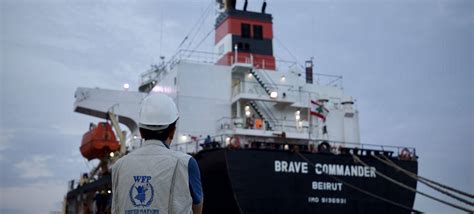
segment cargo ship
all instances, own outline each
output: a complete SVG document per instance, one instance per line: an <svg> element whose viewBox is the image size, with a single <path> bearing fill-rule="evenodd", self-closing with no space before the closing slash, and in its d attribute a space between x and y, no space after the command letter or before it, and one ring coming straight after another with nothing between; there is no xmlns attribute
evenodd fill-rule
<svg viewBox="0 0 474 214"><path fill-rule="evenodd" d="M247 11L247 1L242 9L237 10L235 0L216 2L215 41L215 51L210 53L193 50L179 50L171 59L154 66L140 76L141 84L137 91L129 90L126 84L123 91L94 88L78 88L75 93L74 111L103 119L98 125L91 124L83 139L80 150L87 160L98 159L99 163L91 172L85 173L79 182L71 180L64 204L64 213L110 213L111 183L110 168L117 159L131 152L142 144L137 127L137 120L141 100L149 93L164 93L173 98L179 109L180 117L172 149L192 154L199 163L204 194L204 214L223 213L408 213L418 212L413 208L417 182L401 172L417 174L418 168L416 150L412 148L361 143L359 131L359 115L354 99L343 90L341 76L314 73L312 60L307 60L303 65L296 62L276 60L273 54L273 16L265 11L268 4L264 1L260 11Z"/></svg>

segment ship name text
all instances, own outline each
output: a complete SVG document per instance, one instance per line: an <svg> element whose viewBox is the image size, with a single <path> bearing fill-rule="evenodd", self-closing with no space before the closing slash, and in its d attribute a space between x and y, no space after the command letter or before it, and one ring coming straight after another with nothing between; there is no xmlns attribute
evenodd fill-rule
<svg viewBox="0 0 474 214"><path fill-rule="evenodd" d="M319 175L325 174L329 175L338 176L365 177L370 178L376 178L376 167L355 165L336 164L316 163L314 166L314 172ZM280 173L297 173L308 174L308 162L291 161L275 160L274 163L274 171Z"/></svg>

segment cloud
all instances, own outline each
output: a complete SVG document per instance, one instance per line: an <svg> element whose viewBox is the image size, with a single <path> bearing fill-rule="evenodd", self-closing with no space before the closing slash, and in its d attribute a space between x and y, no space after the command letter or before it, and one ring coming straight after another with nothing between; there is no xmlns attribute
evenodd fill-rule
<svg viewBox="0 0 474 214"><path fill-rule="evenodd" d="M13 137L15 132L14 131L13 129L2 129L4 128L0 129L0 152L6 150L8 147L9 143Z"/></svg>
<svg viewBox="0 0 474 214"><path fill-rule="evenodd" d="M59 134L71 136L80 136L84 134L87 130L87 126L83 125L85 124L75 123L74 124L68 123L69 124L63 123L65 124L54 124L50 126L52 130Z"/></svg>
<svg viewBox="0 0 474 214"><path fill-rule="evenodd" d="M66 192L67 185L62 181L47 181L45 182L39 182L26 185L0 188L0 213L47 213L51 211L57 211L61 210L61 201Z"/></svg>
<svg viewBox="0 0 474 214"><path fill-rule="evenodd" d="M53 173L51 169L49 169L47 162L51 157L52 156L42 155L35 155L29 160L24 160L19 162L14 165L16 169L20 171L20 173L19 177L29 179L33 178L37 178L52 177Z"/></svg>
<svg viewBox="0 0 474 214"><path fill-rule="evenodd" d="M0 160L1 162L4 158L3 154L1 153L7 149L8 149L10 143L9 142L13 139L15 131L12 129L2 129L4 128L0 129Z"/></svg>

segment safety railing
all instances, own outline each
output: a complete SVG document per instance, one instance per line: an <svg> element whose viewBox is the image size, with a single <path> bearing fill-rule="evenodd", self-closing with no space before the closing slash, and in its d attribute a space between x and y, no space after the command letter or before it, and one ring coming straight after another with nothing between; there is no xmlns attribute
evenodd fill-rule
<svg viewBox="0 0 474 214"><path fill-rule="evenodd" d="M365 144L354 142L331 141L322 139L316 139L310 138L308 146L312 144L316 146L324 142L328 143L331 152L335 154L353 153L359 155L364 155L379 154L381 151L390 156L395 155L408 159L416 159L416 150L412 147L406 147L385 145ZM258 130L265 130L265 127L255 127L255 122L250 125L247 122L247 118L238 118L222 117L217 122L217 130L223 132L231 130L234 131L237 129ZM310 128L308 122L303 120L298 121L294 120L278 120L272 131L290 133L308 133ZM306 148L312 151L317 151L317 149L313 150Z"/></svg>
<svg viewBox="0 0 474 214"><path fill-rule="evenodd" d="M292 85L282 84L269 84L269 88L274 88L278 95L276 98L272 100L279 101L294 102L305 103L309 103L310 98L309 93L310 92L300 91ZM241 81L241 80L232 85L232 98L240 94L246 94L255 95L261 98L269 98L269 96L266 92L260 85L259 83L252 81L248 80Z"/></svg>
<svg viewBox="0 0 474 214"><path fill-rule="evenodd" d="M265 58L261 59L255 59L252 54L247 53L243 52L238 52L228 56L229 61L231 65L238 64L246 64L251 66L256 69L262 69L266 70L267 69L271 70L275 70L277 64L272 61Z"/></svg>
<svg viewBox="0 0 474 214"><path fill-rule="evenodd" d="M178 142L170 144L170 149L187 153L195 153L204 149L218 148L222 148L226 146L226 140L228 141L229 136L221 134L222 135L217 135L210 137L210 140L207 140L207 136L198 138L190 137L183 141L184 140L178 140Z"/></svg>
<svg viewBox="0 0 474 214"><path fill-rule="evenodd" d="M232 97L236 96L241 93L252 94L264 97L269 97L269 96L262 86L257 82L245 81L241 81L232 86ZM278 86L271 84L270 83L268 87L276 88Z"/></svg>
<svg viewBox="0 0 474 214"><path fill-rule="evenodd" d="M206 142L206 137L191 139L184 142L180 142L171 144L170 148L174 150L193 154L202 150L219 148L246 149L280 150L287 151L296 151L312 153L323 153L335 155L352 155L363 156L382 155L403 160L417 160L416 148L410 147L406 147L385 145L365 144L350 142L333 141L322 139L314 139L306 141L299 141L299 143L292 143L288 141L284 141L285 143L274 141L266 141L264 136L260 141L254 136L252 137L252 141L238 146L232 145L233 134L227 133L229 134L221 134L213 136ZM224 128L229 128L233 125L230 125ZM220 121L227 119L223 117Z"/></svg>
<svg viewBox="0 0 474 214"><path fill-rule="evenodd" d="M318 73L313 72L313 83L316 84L341 88L343 88L343 78L341 75L337 75ZM293 61L279 60L276 61L277 67L277 71L286 72L300 76L302 78L304 78L306 74L305 72L305 68L304 66Z"/></svg>
<svg viewBox="0 0 474 214"><path fill-rule="evenodd" d="M236 54L230 56L230 63L231 65L239 63L253 65L253 59L252 55L246 56L244 56Z"/></svg>
<svg viewBox="0 0 474 214"><path fill-rule="evenodd" d="M182 61L192 62L206 64L216 64L223 55L211 52L192 50L181 49L167 61L164 62L159 65L152 65L152 67L141 75L141 79L142 85L149 83L151 81L159 81L160 76L166 71L173 69L178 64ZM288 73L292 73L299 76L304 77L305 73L305 68L301 65L294 61L278 60L273 63L265 59L255 60L252 54L244 55L235 54L228 56L228 59L231 64L238 63L242 63L251 65L256 69L261 69L276 68L277 71ZM313 73L313 80L315 84L338 87L342 88L343 84L342 80L343 80L342 76L317 73Z"/></svg>
<svg viewBox="0 0 474 214"><path fill-rule="evenodd" d="M217 130L222 131L239 129L256 130L266 130L265 124L265 120L261 120L261 127L255 121L254 117L252 122L252 117L238 118L222 117L217 122ZM272 131L282 132L291 133L289 132L300 133L308 133L308 122L303 120L297 121L293 120L274 119L270 121L272 125Z"/></svg>
<svg viewBox="0 0 474 214"><path fill-rule="evenodd" d="M407 147L386 145L366 144L351 142L331 141L320 139L318 140L313 140L308 145L314 145L313 150L307 149L311 152L319 152L318 147L324 143L328 144L330 149L325 151L335 154L354 154L360 156L383 155L390 157L397 157L403 160L416 160L417 158L416 149L413 147Z"/></svg>
<svg viewBox="0 0 474 214"><path fill-rule="evenodd" d="M219 58L218 54L211 52L192 50L181 49L167 61L159 65L152 65L152 68L148 70L141 75L142 81L143 82L149 81L150 79L154 80L160 73L162 71L170 70L180 62L184 60L198 63L207 64L215 64Z"/></svg>
<svg viewBox="0 0 474 214"><path fill-rule="evenodd" d="M331 75L327 74L313 73L313 82L317 84L336 87L341 88L343 87L343 77L338 75Z"/></svg>

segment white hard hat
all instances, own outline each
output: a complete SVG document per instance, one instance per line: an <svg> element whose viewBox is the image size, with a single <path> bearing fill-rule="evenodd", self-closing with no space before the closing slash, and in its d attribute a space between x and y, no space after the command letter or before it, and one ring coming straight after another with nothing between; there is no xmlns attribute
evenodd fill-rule
<svg viewBox="0 0 474 214"><path fill-rule="evenodd" d="M173 123L177 120L179 116L177 108L173 100L168 96L164 94L160 93L151 93L142 100L140 113L139 116L139 127L142 128L152 130L154 131L166 129L169 125Z"/></svg>

